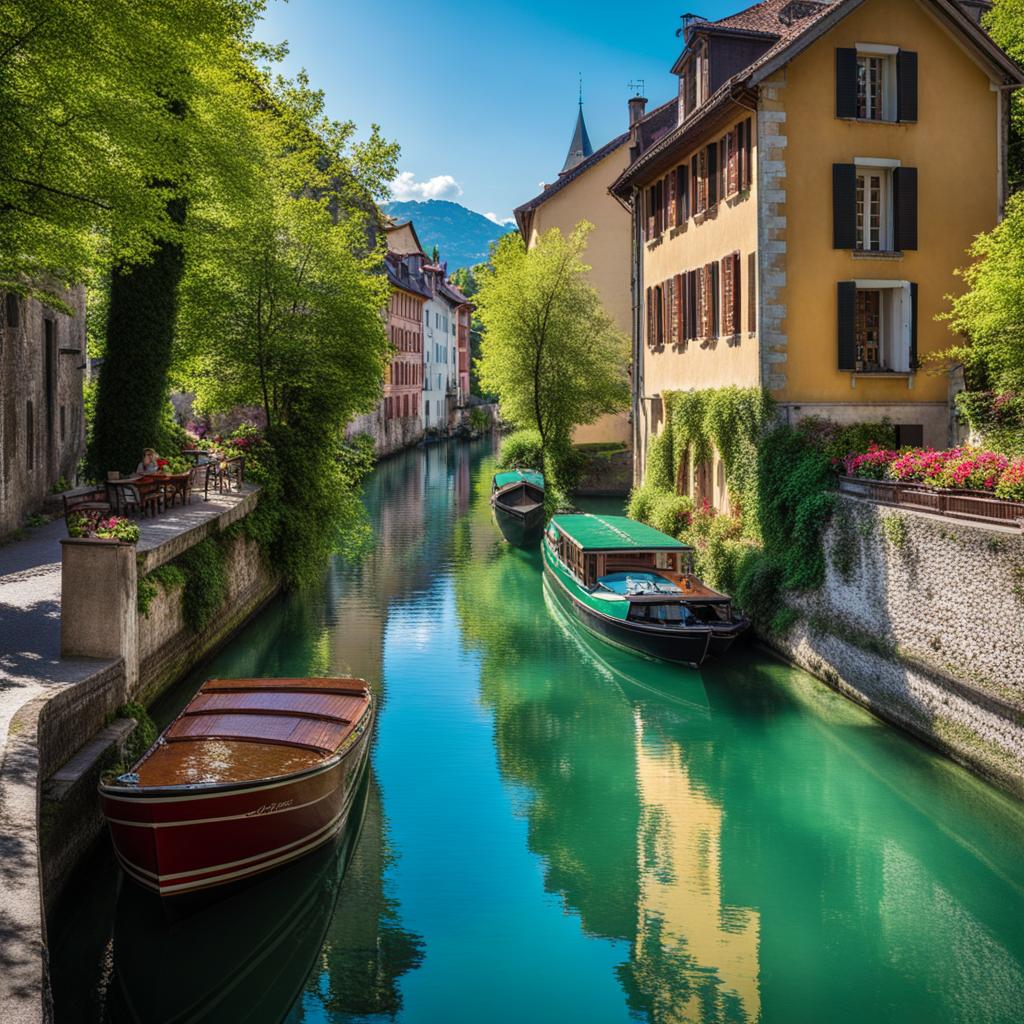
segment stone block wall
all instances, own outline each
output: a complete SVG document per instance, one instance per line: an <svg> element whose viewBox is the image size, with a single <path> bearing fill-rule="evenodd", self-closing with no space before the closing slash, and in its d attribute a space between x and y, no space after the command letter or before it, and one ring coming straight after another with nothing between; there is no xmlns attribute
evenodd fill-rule
<svg viewBox="0 0 1024 1024"><path fill-rule="evenodd" d="M354 418L346 429L346 437L351 438L359 434L368 434L373 438L376 457L382 458L414 445L424 437L424 428L422 418L417 416L390 418L384 416L382 401L374 412Z"/></svg>
<svg viewBox="0 0 1024 1024"><path fill-rule="evenodd" d="M85 447L83 384L85 357L85 291L81 287L62 296L75 315L60 313L33 299L26 299L0 292L0 537L18 528L28 515L40 509L61 476L72 485Z"/></svg>
<svg viewBox="0 0 1024 1024"><path fill-rule="evenodd" d="M990 780L1024 796L1024 533L878 505L842 495L825 537L828 576L820 590L797 599L801 619L785 639L772 642L790 659L887 720L894 722Z"/></svg>

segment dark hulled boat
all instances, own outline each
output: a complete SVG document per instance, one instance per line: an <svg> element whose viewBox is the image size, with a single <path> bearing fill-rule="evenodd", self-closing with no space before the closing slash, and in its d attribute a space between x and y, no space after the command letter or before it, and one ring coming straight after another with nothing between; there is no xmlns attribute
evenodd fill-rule
<svg viewBox="0 0 1024 1024"><path fill-rule="evenodd" d="M513 545L523 547L532 545L539 540L543 531L545 515L544 511L545 483L543 474L536 470L516 468L495 473L492 483L491 502L497 524L504 538Z"/></svg>
<svg viewBox="0 0 1024 1024"><path fill-rule="evenodd" d="M553 516L545 534L543 546L544 571L557 601L590 631L613 644L654 658L697 666L710 655L723 654L749 625L745 617L734 615L730 598L705 586L692 572L692 548L646 525L624 517L574 514Z"/></svg>
<svg viewBox="0 0 1024 1024"><path fill-rule="evenodd" d="M361 679L314 679L209 680L130 771L99 789L117 858L128 876L164 897L185 895L244 879L299 858L331 840L344 828L367 757L374 714L372 697Z"/></svg>

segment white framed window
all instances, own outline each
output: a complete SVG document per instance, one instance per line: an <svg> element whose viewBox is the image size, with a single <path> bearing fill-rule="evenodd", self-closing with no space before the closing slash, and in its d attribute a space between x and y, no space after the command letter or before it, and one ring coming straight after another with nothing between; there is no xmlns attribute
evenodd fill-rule
<svg viewBox="0 0 1024 1024"><path fill-rule="evenodd" d="M911 373L912 319L911 283L904 281L886 281L858 280L856 284L855 331L855 371L862 373Z"/></svg>
<svg viewBox="0 0 1024 1024"><path fill-rule="evenodd" d="M855 249L865 251L892 251L894 247L893 183L893 169L901 165L899 160L866 157L854 159L856 216Z"/></svg>
<svg viewBox="0 0 1024 1024"><path fill-rule="evenodd" d="M896 57L898 47L881 44L869 44L857 43L856 47L857 55L857 117L866 120L896 121L897 117L896 94Z"/></svg>

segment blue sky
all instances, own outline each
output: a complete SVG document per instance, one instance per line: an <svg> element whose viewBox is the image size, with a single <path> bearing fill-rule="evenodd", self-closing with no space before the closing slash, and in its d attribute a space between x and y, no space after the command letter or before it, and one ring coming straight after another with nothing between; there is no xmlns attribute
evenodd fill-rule
<svg viewBox="0 0 1024 1024"><path fill-rule="evenodd" d="M521 0L499 3L462 0L404 0L356 4L334 0L271 0L259 36L268 41L289 43L288 74L306 67L314 84L325 90L329 114L338 119L353 119L361 128L375 122L402 147L396 198L449 198L485 214L508 217L513 208L536 194L540 182L554 180L565 158L575 122L578 72L583 74L584 112L594 148L625 130L629 80L644 79L651 106L671 98L676 80L668 72L682 45L675 33L686 10L713 19L749 5L739 0L651 0L641 7L598 0Z"/></svg>

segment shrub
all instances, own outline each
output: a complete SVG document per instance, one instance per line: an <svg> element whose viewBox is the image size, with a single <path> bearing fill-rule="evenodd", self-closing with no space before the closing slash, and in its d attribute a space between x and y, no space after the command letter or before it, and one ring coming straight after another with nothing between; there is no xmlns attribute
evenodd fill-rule
<svg viewBox="0 0 1024 1024"><path fill-rule="evenodd" d="M538 468L543 465L543 454L539 432L532 430L520 430L507 435L502 442L497 462L498 468L506 469L518 465L523 467Z"/></svg>
<svg viewBox="0 0 1024 1024"><path fill-rule="evenodd" d="M109 539L116 539L123 542L132 543L137 543L140 537L140 529L137 524L125 518L116 516L112 516L99 519L93 532L94 537Z"/></svg>
<svg viewBox="0 0 1024 1024"><path fill-rule="evenodd" d="M955 452L938 452L932 449L912 449L902 453L890 464L888 472L891 478L905 482L926 482L937 478L943 471L947 462L955 456Z"/></svg>
<svg viewBox="0 0 1024 1024"><path fill-rule="evenodd" d="M929 483L942 487L985 490L993 491L1010 460L1000 454L964 448L958 457L948 460L941 473Z"/></svg>
<svg viewBox="0 0 1024 1024"><path fill-rule="evenodd" d="M1004 469L995 488L996 496L1007 500L1024 501L1024 458L1012 462Z"/></svg>
<svg viewBox="0 0 1024 1024"><path fill-rule="evenodd" d="M821 452L837 467L846 456L867 452L872 446L882 449L894 449L896 445L896 431L894 425L886 418L880 420L841 425L831 420L816 416L808 416L798 423L797 430L806 440L809 446Z"/></svg>

